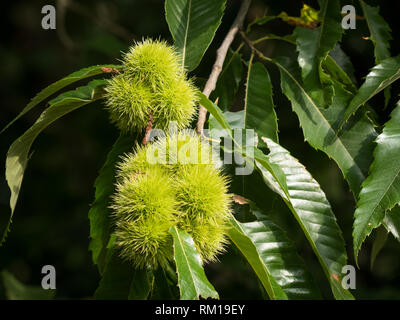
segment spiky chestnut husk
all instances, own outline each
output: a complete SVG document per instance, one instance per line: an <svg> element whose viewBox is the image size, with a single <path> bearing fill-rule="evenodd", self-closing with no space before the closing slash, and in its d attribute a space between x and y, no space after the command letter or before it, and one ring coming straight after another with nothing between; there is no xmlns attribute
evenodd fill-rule
<svg viewBox="0 0 400 320"><path fill-rule="evenodd" d="M220 174L220 171L211 166L194 165L196 166L183 166L177 173L174 182L175 195L179 205L179 210L182 214L178 224L181 228L191 234L198 250L202 258L203 262L215 261L218 254L224 251L224 247L226 243L226 231L225 227L230 211L230 207L231 197L228 193L228 181L226 177Z"/></svg>
<svg viewBox="0 0 400 320"><path fill-rule="evenodd" d="M192 121L196 111L195 105L196 105L198 99L195 88L191 81L187 80L183 77L178 77L165 84L160 85L158 90L155 91L154 105L152 109L154 119L153 124L155 128L168 129L170 122L174 121L178 129L182 129L188 126L188 124Z"/></svg>
<svg viewBox="0 0 400 320"><path fill-rule="evenodd" d="M151 113L153 120L153 128L167 129L171 120L175 121L178 129L186 128L196 112L195 106L198 99L194 85L187 78L186 72L180 64L180 57L173 48L163 41L155 41L148 39L133 45L123 59L123 74L118 75L111 79L106 87L106 106L110 114L111 121L115 123L122 132L141 131L146 127Z"/></svg>
<svg viewBox="0 0 400 320"><path fill-rule="evenodd" d="M134 266L139 268L149 265L155 266L165 263L172 254L170 249L169 228L175 224L177 220L176 202L174 196L170 191L170 179L166 173L162 168L155 167L150 170L148 170L130 175L119 180L116 187L116 193L113 198L112 210L116 228L116 243L121 249L121 257L132 262Z"/></svg>
<svg viewBox="0 0 400 320"><path fill-rule="evenodd" d="M194 165L207 166L214 168L218 158L217 154L213 151L211 145L203 141L195 134L190 131L182 130L176 134L170 135L160 138L156 141L143 147L138 144L135 148L135 154L131 153L123 156L123 160L118 165L118 176L128 176L155 166L162 165L163 169L169 170L172 175L179 171L181 167Z"/></svg>
<svg viewBox="0 0 400 320"><path fill-rule="evenodd" d="M136 153L127 154L119 164L117 178L119 182L113 205L117 233L123 257L131 261L137 266L149 265L153 266L158 262L172 260L172 252L166 249L171 242L171 236L167 233L163 233L164 237L159 235L157 227L154 237L150 236L151 228L144 227L136 222L123 223L122 229L120 219L126 221L127 212L132 216L138 217L142 216L153 217L153 212L161 213L159 209L154 211L154 204L149 204L149 208L145 210L143 201L137 198L139 192L123 185L131 183L132 177L139 177L145 173L160 172L161 176L168 177L167 184L163 179L161 190L158 182L148 183L145 189L150 189L155 201L159 203L163 199L171 205L169 213L162 213L169 217L175 216L166 220L179 227L191 234L204 263L215 260L218 254L223 251L226 243L226 222L231 210L230 207L231 197L228 193L228 180L214 164L211 146L207 143L201 141L199 137L186 133L181 133L176 135L168 136L144 147L136 146ZM139 242L143 237L143 232L149 238L154 240L147 251L152 253L144 256L144 251ZM156 163L160 154L166 155L168 163ZM136 206L135 201L139 201L140 209ZM156 240L163 245L156 246ZM141 186L134 186L140 190ZM148 159L155 155L154 159ZM127 240L123 241L125 235ZM184 161L189 159L193 161Z"/></svg>
<svg viewBox="0 0 400 320"><path fill-rule="evenodd" d="M154 95L148 87L143 84L143 82L132 82L125 74L121 74L110 79L105 89L106 93L106 108L109 112L111 122L115 124L121 131L139 131L143 129L143 123L147 123L149 118L151 109L154 104Z"/></svg>
<svg viewBox="0 0 400 320"><path fill-rule="evenodd" d="M124 72L134 81L144 81L155 90L161 84L170 82L177 78L185 76L184 71L181 65L181 57L173 47L168 45L167 42L158 40L147 39L135 43L123 57Z"/></svg>

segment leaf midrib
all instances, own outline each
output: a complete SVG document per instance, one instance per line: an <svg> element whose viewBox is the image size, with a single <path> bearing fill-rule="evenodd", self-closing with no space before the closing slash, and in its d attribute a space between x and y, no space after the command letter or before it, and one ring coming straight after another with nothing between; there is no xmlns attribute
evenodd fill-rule
<svg viewBox="0 0 400 320"><path fill-rule="evenodd" d="M355 166L353 167L356 168L361 175L364 180L365 176L361 169L358 165L345 146L342 141L337 134L337 132L335 131L327 120L316 105L312 99L307 93L297 80L293 77L291 73L279 63L277 61L273 61L283 70L284 70L287 75L294 81L301 91L306 97L310 102L322 119L328 126L330 131L332 131L337 139L337 140L344 150L346 155L352 162Z"/></svg>
<svg viewBox="0 0 400 320"><path fill-rule="evenodd" d="M183 244L180 236L176 226L174 227L176 234L177 238L181 247L185 260L188 267L189 271L192 281L193 285L197 295L197 299L199 295L198 293L199 291L194 280L195 280L192 272L188 258L185 252Z"/></svg>
<svg viewBox="0 0 400 320"><path fill-rule="evenodd" d="M259 259L268 276L267 277L268 284L271 291L271 295L270 297L271 299L275 299L276 297L275 292L272 286L272 284L269 278L269 276L272 276L271 272L268 269L265 263L264 262L261 258L260 253L257 247L253 244L255 249L259 256ZM232 215L231 219L231 223L239 229L242 233L244 235L249 239L250 239L244 231L241 225L236 220ZM237 248L242 252L238 245ZM251 239L250 242L252 242Z"/></svg>
<svg viewBox="0 0 400 320"><path fill-rule="evenodd" d="M188 3L188 11L186 27L184 39L183 49L182 56L182 70L185 66L185 60L186 50L188 35L189 26L190 22L191 8L192 4L192 0L189 0Z"/></svg>

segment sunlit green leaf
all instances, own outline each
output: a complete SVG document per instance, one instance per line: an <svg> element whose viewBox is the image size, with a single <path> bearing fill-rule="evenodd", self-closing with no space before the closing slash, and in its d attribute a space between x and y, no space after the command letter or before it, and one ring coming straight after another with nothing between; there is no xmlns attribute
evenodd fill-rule
<svg viewBox="0 0 400 320"><path fill-rule="evenodd" d="M198 300L200 297L205 298L212 298L217 299L219 298L218 294L207 278L204 271L201 258L195 247L194 241L190 235L174 226L170 228L170 233L172 234L174 242L173 246L174 248L174 256L178 277L178 287L179 285L181 299L186 300Z"/></svg>
<svg viewBox="0 0 400 320"><path fill-rule="evenodd" d="M105 80L93 80L86 86L80 87L75 90L67 92L54 99L49 102L50 106L44 111L30 129L29 129L11 145L7 154L6 165L6 177L11 193L10 201L11 213L8 224L2 238L3 243L9 229L22 183L23 175L27 165L31 146L38 135L49 125L64 115L101 98L103 94L102 89L106 82Z"/></svg>
<svg viewBox="0 0 400 320"><path fill-rule="evenodd" d="M350 117L363 105L370 99L377 94L394 82L400 78L400 56L390 58L383 60L370 71L365 80L365 81L359 89L357 93L351 101L346 109L345 113L343 115L340 125L342 125L349 120Z"/></svg>
<svg viewBox="0 0 400 320"><path fill-rule="evenodd" d="M315 253L330 283L334 295L336 299L353 299L352 295L341 286L342 269L347 263L347 256L342 233L337 223L329 203L324 193L318 184L299 161L291 156L289 152L279 145L267 138L264 139L270 151L268 155L270 162L279 166L285 174L289 193L289 197L285 200L302 229L304 233Z"/></svg>
<svg viewBox="0 0 400 320"><path fill-rule="evenodd" d="M370 174L362 185L362 187L354 216L355 218L353 231L354 249L354 253L356 260L362 244L371 231L379 226L382 222L385 216L385 210L391 210L400 200L400 164L399 160L400 156L400 101L391 115L391 119L386 123L382 133L378 137L376 141L377 145L374 151L374 160L370 169Z"/></svg>
<svg viewBox="0 0 400 320"><path fill-rule="evenodd" d="M174 39L174 43L178 50L182 56L182 64L190 71L196 68L210 44L216 31L220 25L224 10L226 0L166 0L165 5L166 19L171 33Z"/></svg>
<svg viewBox="0 0 400 320"><path fill-rule="evenodd" d="M313 299L319 297L319 293L310 275L306 269L304 263L298 255L294 246L286 236L284 232L266 216L262 214L256 208L252 207L252 211L256 216L258 221L242 223L238 222L234 217L230 217L230 226L228 233L231 240L241 252L252 267L271 299Z"/></svg>
<svg viewBox="0 0 400 320"><path fill-rule="evenodd" d="M32 109L40 103L55 93L67 86L73 83L86 78L95 76L104 73L102 69L105 68L110 68L121 69L122 66L118 65L95 65L97 66L88 67L75 72L55 82L38 93L24 109L20 112L18 116L9 123L0 133L7 129L10 126L21 117Z"/></svg>

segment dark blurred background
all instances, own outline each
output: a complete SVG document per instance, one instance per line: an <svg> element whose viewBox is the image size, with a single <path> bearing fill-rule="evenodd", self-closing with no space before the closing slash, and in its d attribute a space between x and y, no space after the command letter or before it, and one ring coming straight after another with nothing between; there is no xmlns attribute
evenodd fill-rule
<svg viewBox="0 0 400 320"><path fill-rule="evenodd" d="M88 246L89 224L87 214L94 195L93 183L118 132L108 121L107 115L100 102L85 107L66 116L45 130L33 145L34 152L26 171L10 234L4 246L0 248L0 270L7 269L25 284L40 285L42 265L53 264L57 271L57 299L88 298L95 292L99 279L97 268L92 264ZM131 0L99 1L84 0L38 1L25 0L2 3L4 25L0 45L1 87L0 129L15 117L36 93L53 82L83 67L96 64L117 63L121 55L134 41L145 37L162 38L172 42L164 16L164 1L158 0L135 1ZM298 121L286 99L275 89L275 100L279 122L281 144L303 163L321 185L330 201L346 240L350 264L354 264L351 243L352 222L355 204L348 187L335 163L305 143ZM357 272L357 288L353 293L358 299L400 299L400 244L390 236L371 271L369 263L373 236L365 244L360 256L360 268ZM262 298L257 280L244 262L234 250L230 249L221 259L222 263L207 266L206 272L223 299L240 298L257 299ZM271 211L293 240L315 276L326 298L330 298L329 288L316 259L287 208L281 202L271 197ZM0 136L0 230L4 230L9 214L9 192L4 176L4 168L6 152L11 143L34 123L45 105L27 114ZM365 22L360 20L357 24L357 29L346 32L343 42L343 49L350 57L354 65L358 86L374 63L372 43L361 38L369 35ZM208 76L215 57L215 51L231 24L240 5L240 0L228 0L226 12L223 22L201 64L191 75L201 79ZM283 10L294 16L298 15L304 2L296 0L254 0L248 15L247 23L262 15L268 10L268 14L278 14ZM392 56L400 53L397 23L400 6L397 1L369 1L370 5L381 5L381 13L393 29ZM387 109L383 110L383 94L379 95L370 103L376 111L381 124L387 120L399 93L398 85L392 87L392 98ZM294 28L278 20L256 28L250 37L254 39L259 35L272 32L281 35L290 34ZM48 3L57 7L57 30L43 30L41 26L41 7ZM292 45L270 40L259 47L269 56L293 55ZM268 65L275 87L279 89L279 74L275 68ZM358 14L362 15L358 1L342 1L342 5L355 4ZM238 110L243 106L240 91L233 109ZM317 1L305 1L306 3L318 9Z"/></svg>

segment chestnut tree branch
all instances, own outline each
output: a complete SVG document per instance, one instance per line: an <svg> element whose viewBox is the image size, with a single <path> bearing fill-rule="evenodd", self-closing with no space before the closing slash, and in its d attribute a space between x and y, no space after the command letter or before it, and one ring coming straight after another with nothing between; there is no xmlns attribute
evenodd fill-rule
<svg viewBox="0 0 400 320"><path fill-rule="evenodd" d="M203 91L204 95L208 97L215 88L217 81L222 69L224 61L226 57L228 50L234 39L236 34L242 26L251 2L251 0L243 0L242 4L234 21L230 29L224 39L221 45L217 51L217 56L211 72L209 77L206 83ZM207 111L204 107L200 105L198 118L197 125L197 133L202 135L204 126L206 119Z"/></svg>
<svg viewBox="0 0 400 320"><path fill-rule="evenodd" d="M149 118L148 123L146 128L144 137L142 141L143 146L144 145L147 145L148 141L150 137L151 129L152 131L153 117L153 112L151 112L149 116Z"/></svg>

